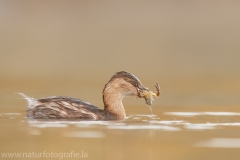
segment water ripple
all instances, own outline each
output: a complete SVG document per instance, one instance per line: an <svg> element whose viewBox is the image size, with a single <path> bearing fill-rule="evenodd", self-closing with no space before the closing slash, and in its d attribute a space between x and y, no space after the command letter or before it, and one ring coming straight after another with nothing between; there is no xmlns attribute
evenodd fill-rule
<svg viewBox="0 0 240 160"><path fill-rule="evenodd" d="M199 142L194 145L196 147L202 147L217 148L240 148L240 139L238 138L215 138L208 140Z"/></svg>
<svg viewBox="0 0 240 160"><path fill-rule="evenodd" d="M170 115L181 116L195 116L204 115L219 116L240 116L240 113L238 112L165 112L166 115Z"/></svg>

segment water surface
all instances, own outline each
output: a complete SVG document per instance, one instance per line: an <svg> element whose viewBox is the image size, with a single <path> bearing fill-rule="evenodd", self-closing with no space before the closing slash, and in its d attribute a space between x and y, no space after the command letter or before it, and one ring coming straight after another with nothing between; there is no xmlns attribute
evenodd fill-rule
<svg viewBox="0 0 240 160"><path fill-rule="evenodd" d="M173 159L236 159L240 159L240 112L228 111L230 112L206 111L187 111L190 107L181 107L173 112L171 107L154 106L154 115L148 114L129 115L127 120L121 121L89 121L67 120L38 120L26 119L24 113L18 112L13 112L9 113L5 112L0 113L1 153L32 153L46 155L41 159L53 159L46 156L52 152L59 160L64 153L73 159L77 159L74 154L79 153L83 159L150 159ZM137 106L133 106L129 109L136 110ZM138 106L141 110L148 106ZM234 110L234 106L230 109Z"/></svg>

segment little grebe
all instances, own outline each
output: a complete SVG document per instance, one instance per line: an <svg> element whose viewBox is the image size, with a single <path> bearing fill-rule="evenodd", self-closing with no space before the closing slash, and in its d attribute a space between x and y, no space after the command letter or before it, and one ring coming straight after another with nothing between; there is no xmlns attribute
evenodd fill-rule
<svg viewBox="0 0 240 160"><path fill-rule="evenodd" d="M26 117L30 118L41 119L58 119L62 118L67 119L72 119L97 120L122 120L126 118L126 115L124 107L122 103L123 98L127 96L136 96L140 98L145 98L147 104L151 105L152 101L152 96L150 91L144 87L138 78L132 74L125 71L121 71L112 76L108 83L105 86L102 93L104 105L104 109L101 109L95 106L83 101L79 99L67 97L57 96L45 98L37 100L33 98L27 96L21 93L28 102L28 108ZM158 89L158 97L160 93L160 88L156 88Z"/></svg>

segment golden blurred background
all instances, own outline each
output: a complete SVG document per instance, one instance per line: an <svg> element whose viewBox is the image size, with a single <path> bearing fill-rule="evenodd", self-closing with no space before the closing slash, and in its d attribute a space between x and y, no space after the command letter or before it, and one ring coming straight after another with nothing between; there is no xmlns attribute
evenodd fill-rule
<svg viewBox="0 0 240 160"><path fill-rule="evenodd" d="M240 67L239 63L240 45L240 1L234 1L158 1L154 0L150 1L137 0L133 1L88 1L80 0L60 1L0 0L0 94L1 108L5 110L13 110L22 111L26 109L25 102L18 100L19 96L14 92L22 92L33 97L40 98L55 95L63 95L77 97L90 102L95 105L102 106L101 92L104 85L115 72L123 70L129 71L138 77L144 85L153 90L155 81L159 82L162 92L161 98L155 101L156 106L200 106L204 105L235 106L239 105L240 87L239 83L240 77ZM134 101L130 97L124 101L128 105L134 105L143 104L143 101Z"/></svg>

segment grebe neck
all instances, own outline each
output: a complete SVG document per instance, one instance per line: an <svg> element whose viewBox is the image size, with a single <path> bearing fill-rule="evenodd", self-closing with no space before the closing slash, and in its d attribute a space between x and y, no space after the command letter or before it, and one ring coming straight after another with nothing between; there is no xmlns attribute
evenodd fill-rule
<svg viewBox="0 0 240 160"><path fill-rule="evenodd" d="M126 96L123 91L119 84L112 83L107 83L103 91L103 97L104 109L105 111L110 113L117 117L115 118L118 119L125 119L126 117L126 115L124 107L122 103L123 98Z"/></svg>

